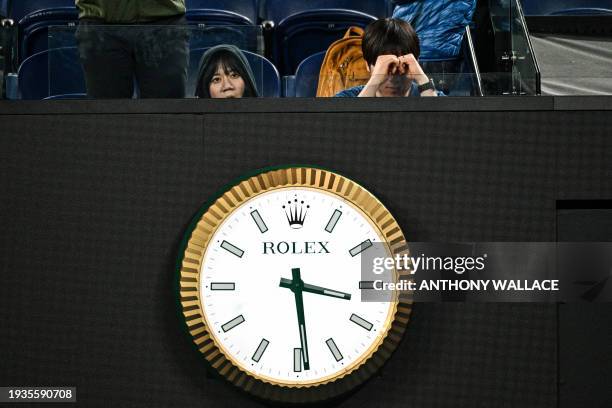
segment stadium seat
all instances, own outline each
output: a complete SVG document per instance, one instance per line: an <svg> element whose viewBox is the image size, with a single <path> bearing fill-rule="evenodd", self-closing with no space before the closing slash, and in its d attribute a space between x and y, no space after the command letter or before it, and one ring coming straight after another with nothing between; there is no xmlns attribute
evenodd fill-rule
<svg viewBox="0 0 612 408"><path fill-rule="evenodd" d="M11 18L18 24L19 60L22 61L31 55L49 48L48 43L48 27L52 25L57 26L71 26L75 25L78 18L78 14L74 0L21 0L12 2ZM72 46L74 43L60 45L67 46Z"/></svg>
<svg viewBox="0 0 612 408"><path fill-rule="evenodd" d="M268 20L277 23L288 17L301 13L324 9L340 9L356 11L371 15L377 17L387 17L389 10L388 5L388 1L384 0L311 0L307 1L291 0L260 0L261 20Z"/></svg>
<svg viewBox="0 0 612 408"><path fill-rule="evenodd" d="M190 49L199 49L208 48L220 44L231 44L241 49L260 53L263 53L262 34L262 30L260 26L250 25L244 25L240 26L232 25L220 25L216 26L207 24L203 26L190 27L190 35L189 37Z"/></svg>
<svg viewBox="0 0 612 408"><path fill-rule="evenodd" d="M309 56L327 49L330 44L341 38L350 25L363 27L380 17L387 15L387 1L316 0L312 1L265 0L262 6L262 18L266 27L272 27L272 44L271 57L283 75L289 75L294 73L299 63Z"/></svg>
<svg viewBox="0 0 612 408"><path fill-rule="evenodd" d="M4 18L9 16L8 3L9 0L0 0L0 18Z"/></svg>
<svg viewBox="0 0 612 408"><path fill-rule="evenodd" d="M246 57L254 74L257 87L261 96L266 97L279 97L281 94L281 86L279 74L275 66L268 60L262 56L245 50L242 50ZM190 55L190 62L187 95L194 95L200 59L208 48L192 49Z"/></svg>
<svg viewBox="0 0 612 408"><path fill-rule="evenodd" d="M208 48L221 43L232 44L242 49L262 51L261 27L257 25L257 9L256 0L186 0L186 17L188 24L200 27L191 31L190 44L190 49Z"/></svg>
<svg viewBox="0 0 612 408"><path fill-rule="evenodd" d="M320 69L326 53L327 52L323 51L310 56L301 62L298 67L295 74L294 96L297 97L315 97L317 91Z"/></svg>
<svg viewBox="0 0 612 408"><path fill-rule="evenodd" d="M77 94L86 93L85 79L79 59L77 47L65 47L42 51L29 57L21 63L18 72L18 82L19 92L22 99L44 99L54 95Z"/></svg>
<svg viewBox="0 0 612 408"><path fill-rule="evenodd" d="M255 0L186 0L186 17L191 22L215 25L253 25L257 23L257 6Z"/></svg>
<svg viewBox="0 0 612 408"><path fill-rule="evenodd" d="M61 8L71 8L76 10L75 1L73 0L13 0L12 3L11 18L18 22L28 15L33 14L47 10L51 10Z"/></svg>
<svg viewBox="0 0 612 408"><path fill-rule="evenodd" d="M28 15L20 20L18 25L19 35L19 55L20 61L38 52L51 48L62 46L72 46L76 44L74 38L74 28L68 28L76 26L78 18L78 13L74 7L64 7L63 8L49 9L41 10ZM55 45L49 43L50 39L49 32L49 26L63 26L67 28L57 28L54 38ZM68 41L57 39L61 35L69 39Z"/></svg>
<svg viewBox="0 0 612 408"><path fill-rule="evenodd" d="M88 98L87 94L83 93L74 93L70 94L63 94L50 96L46 98L43 99L47 100L55 100L76 99L86 99Z"/></svg>
<svg viewBox="0 0 612 408"><path fill-rule="evenodd" d="M612 0L521 0L523 9L525 15L612 15Z"/></svg>

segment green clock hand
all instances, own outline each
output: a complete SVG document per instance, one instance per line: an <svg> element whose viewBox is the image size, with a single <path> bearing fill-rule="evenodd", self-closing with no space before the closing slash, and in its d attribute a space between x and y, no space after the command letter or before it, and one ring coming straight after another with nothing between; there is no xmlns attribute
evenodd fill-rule
<svg viewBox="0 0 612 408"><path fill-rule="evenodd" d="M309 361L307 340L304 311L302 291L303 291L303 281L301 280L300 269L298 268L292 268L293 285L290 288L294 293L298 322L304 367L305 370L309 370Z"/></svg>
<svg viewBox="0 0 612 408"><path fill-rule="evenodd" d="M303 292L305 292L327 296L341 299L350 300L351 298L351 294L331 289L309 284L303 282ZM289 279L282 278L279 285L280 287L289 288L293 285L293 281Z"/></svg>

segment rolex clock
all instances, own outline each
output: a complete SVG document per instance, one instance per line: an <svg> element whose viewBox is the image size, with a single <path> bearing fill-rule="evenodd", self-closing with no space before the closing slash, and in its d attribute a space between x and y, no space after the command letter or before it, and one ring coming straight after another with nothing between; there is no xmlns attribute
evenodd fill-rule
<svg viewBox="0 0 612 408"><path fill-rule="evenodd" d="M392 215L371 193L350 179L327 170L305 167L288 167L267 170L238 181L202 209L191 224L180 251L177 276L179 301L187 331L201 354L218 373L236 386L257 397L278 402L313 402L325 400L347 393L375 374L396 348L408 323L411 307L398 293L391 292L384 298L366 301L362 295L368 286L362 276L362 255L389 257L407 253L408 248L402 232ZM392 276L397 280L403 272L393 270Z"/></svg>

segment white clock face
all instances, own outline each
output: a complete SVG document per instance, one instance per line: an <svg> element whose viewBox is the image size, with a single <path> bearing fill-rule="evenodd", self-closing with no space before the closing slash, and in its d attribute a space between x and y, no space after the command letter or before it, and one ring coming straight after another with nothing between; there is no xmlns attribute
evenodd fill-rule
<svg viewBox="0 0 612 408"><path fill-rule="evenodd" d="M263 193L241 205L221 224L209 242L200 271L201 305L211 333L226 356L243 369L258 377L279 383L317 383L336 376L356 366L369 356L385 334L394 309L393 302L362 302L359 288L361 276L361 252L366 251L380 252L368 255L384 257L390 256L387 245L372 245L384 241L380 232L363 213L347 201L336 195L311 188L284 188Z"/></svg>

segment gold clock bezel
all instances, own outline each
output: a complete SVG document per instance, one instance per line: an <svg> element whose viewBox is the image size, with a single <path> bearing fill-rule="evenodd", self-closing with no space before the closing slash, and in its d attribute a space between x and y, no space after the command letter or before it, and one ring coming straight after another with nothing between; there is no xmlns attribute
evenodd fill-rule
<svg viewBox="0 0 612 408"><path fill-rule="evenodd" d="M290 167L266 171L243 180L226 191L197 216L189 237L180 253L179 276L179 302L187 329L195 345L208 362L219 374L238 387L258 397L279 402L311 402L324 400L346 393L371 377L384 363L398 346L409 320L412 300L404 296L398 296L381 336L355 364L333 376L327 377L317 382L281 382L259 376L244 369L231 356L224 353L222 345L217 343L216 337L207 324L200 296L200 268L210 241L219 227L235 210L246 202L261 194L275 190L289 188L301 188L321 190L335 195L351 204L366 216L384 239L392 256L408 254L408 245L398 223L380 201L364 188L346 177L324 169L305 167ZM397 271L399 279L408 275L408 271Z"/></svg>

